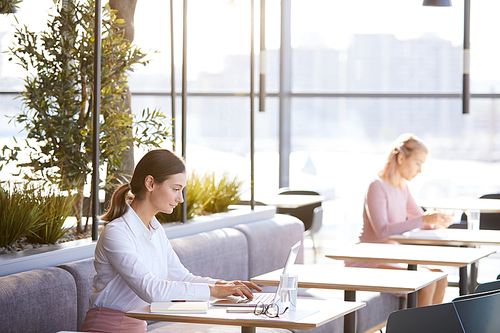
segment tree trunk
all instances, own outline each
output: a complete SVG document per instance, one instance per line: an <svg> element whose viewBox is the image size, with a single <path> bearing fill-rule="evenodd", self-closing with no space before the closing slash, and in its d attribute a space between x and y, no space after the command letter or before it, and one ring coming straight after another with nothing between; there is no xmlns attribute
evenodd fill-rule
<svg viewBox="0 0 500 333"><path fill-rule="evenodd" d="M83 210L83 203L84 199L83 190L83 186L82 186L78 188L77 197L77 198L74 205L75 214L77 221L77 233L80 234L87 230L87 226L85 226L85 230L84 231L82 222Z"/></svg>
<svg viewBox="0 0 500 333"><path fill-rule="evenodd" d="M123 19L125 21L124 28L124 42L132 43L135 35L134 20L134 16L137 0L110 0L109 4L112 9L117 10L116 14L117 18ZM132 128L128 133L129 139L129 148L123 152L121 164L119 168L119 173L125 177L120 177L121 179L125 178L125 181L129 181L132 175L135 166L132 136ZM110 190L106 191L105 202L105 208L108 207L112 194L117 186L123 182L123 180L115 179ZM130 114L132 113L131 106L131 93L128 85L126 88L126 94L123 105L124 110Z"/></svg>
<svg viewBox="0 0 500 333"><path fill-rule="evenodd" d="M134 16L137 0L110 0L109 2L111 9L117 10L116 14L117 18L123 19L125 21L124 30L125 34L124 35L124 39L131 43L134 39L135 32L134 23Z"/></svg>

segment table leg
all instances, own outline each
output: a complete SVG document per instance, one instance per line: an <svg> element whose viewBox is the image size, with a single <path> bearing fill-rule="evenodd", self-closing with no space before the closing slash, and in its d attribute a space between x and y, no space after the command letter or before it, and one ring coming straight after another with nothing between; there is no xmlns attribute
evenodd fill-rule
<svg viewBox="0 0 500 333"><path fill-rule="evenodd" d="M418 299L418 292L412 292L407 295L407 308L413 308L417 307ZM408 268L406 269L416 271L417 269L417 265L408 264Z"/></svg>
<svg viewBox="0 0 500 333"><path fill-rule="evenodd" d="M459 294L462 295L467 295L468 293L468 267L466 266L462 266L464 267L460 267L459 272Z"/></svg>
<svg viewBox="0 0 500 333"><path fill-rule="evenodd" d="M408 264L408 266L407 270L411 270L416 271L417 269L417 265L413 264Z"/></svg>
<svg viewBox="0 0 500 333"><path fill-rule="evenodd" d="M344 316L344 333L355 333L356 331L356 312L352 312ZM356 301L356 291L352 291L346 290L344 293L344 300L347 301Z"/></svg>
<svg viewBox="0 0 500 333"><path fill-rule="evenodd" d="M243 326L241 329L241 333L256 333L256 328L254 327L247 327Z"/></svg>
<svg viewBox="0 0 500 333"><path fill-rule="evenodd" d="M477 286L478 265L478 264L479 263L475 262L471 264L470 273L470 282L469 293L474 293L475 289Z"/></svg>

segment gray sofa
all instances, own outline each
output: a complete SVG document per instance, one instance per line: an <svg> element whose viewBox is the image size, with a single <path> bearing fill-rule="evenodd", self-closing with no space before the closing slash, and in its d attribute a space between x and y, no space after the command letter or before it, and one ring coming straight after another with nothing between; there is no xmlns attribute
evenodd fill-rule
<svg viewBox="0 0 500 333"><path fill-rule="evenodd" d="M88 297L92 290L92 280L95 273L93 259L89 258L52 267L24 272L0 277L0 333L17 332L40 332L77 331L82 325L88 306ZM172 239L171 243L184 265L194 274L229 280L247 280L251 277L281 268L286 260L289 249L296 242L302 239L304 230L302 222L290 216L276 215L276 218L238 225L232 228L224 228L189 236ZM385 321L390 313L399 308L398 298L390 294L368 293L358 293L358 301L366 301L368 306L358 311L358 332L371 331ZM155 333L170 332L240 332L240 327L158 322L150 322L147 330ZM300 294L307 296L342 299L344 293L321 290L301 290ZM343 319L340 318L308 332L314 333L343 331ZM290 332L282 329L259 328L257 332ZM303 251L300 250L297 263L303 263Z"/></svg>

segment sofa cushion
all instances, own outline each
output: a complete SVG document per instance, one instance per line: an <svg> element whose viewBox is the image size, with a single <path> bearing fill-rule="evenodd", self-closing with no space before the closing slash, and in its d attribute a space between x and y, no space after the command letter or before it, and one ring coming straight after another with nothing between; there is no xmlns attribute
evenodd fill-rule
<svg viewBox="0 0 500 333"><path fill-rule="evenodd" d="M0 277L0 332L5 333L33 332L42 333L50 333L63 330L74 331L77 327L77 293L73 277L67 271L54 267L49 267Z"/></svg>
<svg viewBox="0 0 500 333"><path fill-rule="evenodd" d="M243 232L246 237L248 242L249 274L248 278L254 277L284 267L290 248L299 240L303 240L304 224L296 218L288 215L277 214L273 219L263 220L247 224L241 224L234 227ZM303 263L303 243L297 257L296 263Z"/></svg>
<svg viewBox="0 0 500 333"><path fill-rule="evenodd" d="M342 333L344 332L343 323L344 323L343 316L332 321L326 323L318 327L309 330L303 331L305 330L293 330L294 333Z"/></svg>
<svg viewBox="0 0 500 333"><path fill-rule="evenodd" d="M77 329L80 329L82 325L89 307L89 297L93 289L92 282L93 284L93 279L96 273L94 266L94 259L92 258L85 259L58 265L57 267L61 268L69 272L75 280L78 298L77 307Z"/></svg>
<svg viewBox="0 0 500 333"><path fill-rule="evenodd" d="M366 302L366 306L357 311L357 332L361 332L374 331L370 329L375 327L385 326L385 323L392 312L399 310L400 304L400 298L395 296L394 294L373 292L357 292L357 301Z"/></svg>
<svg viewBox="0 0 500 333"><path fill-rule="evenodd" d="M224 228L198 234L172 239L171 243L180 260L187 269L192 273L196 275L217 279L232 280L244 280L248 278L248 250L247 241L245 235L239 231L231 228Z"/></svg>
<svg viewBox="0 0 500 333"><path fill-rule="evenodd" d="M370 292L358 291L356 294L356 301L365 302L366 306L356 311L356 328L358 333L373 331L371 328L378 327L386 322L391 312L399 310L400 304L400 298L395 296L394 294L386 293ZM335 299L344 300L344 290L306 289L299 292L301 295L323 299Z"/></svg>

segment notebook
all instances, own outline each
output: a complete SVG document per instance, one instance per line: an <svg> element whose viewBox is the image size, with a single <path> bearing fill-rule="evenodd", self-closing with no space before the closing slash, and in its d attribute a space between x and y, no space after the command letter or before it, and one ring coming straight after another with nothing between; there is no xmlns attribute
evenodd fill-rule
<svg viewBox="0 0 500 333"><path fill-rule="evenodd" d="M279 299L279 293L280 287L279 285L275 293L254 293L253 299L248 299L234 296L230 296L226 298L215 300L211 305L222 306L254 307L258 302L263 302L267 304L273 303L277 303ZM295 263L300 248L301 240L291 247L285 264L283 269L282 274L286 274L290 272L291 269Z"/></svg>
<svg viewBox="0 0 500 333"><path fill-rule="evenodd" d="M207 313L208 307L208 302L204 301L177 301L172 302L152 302L150 308L150 313Z"/></svg>

